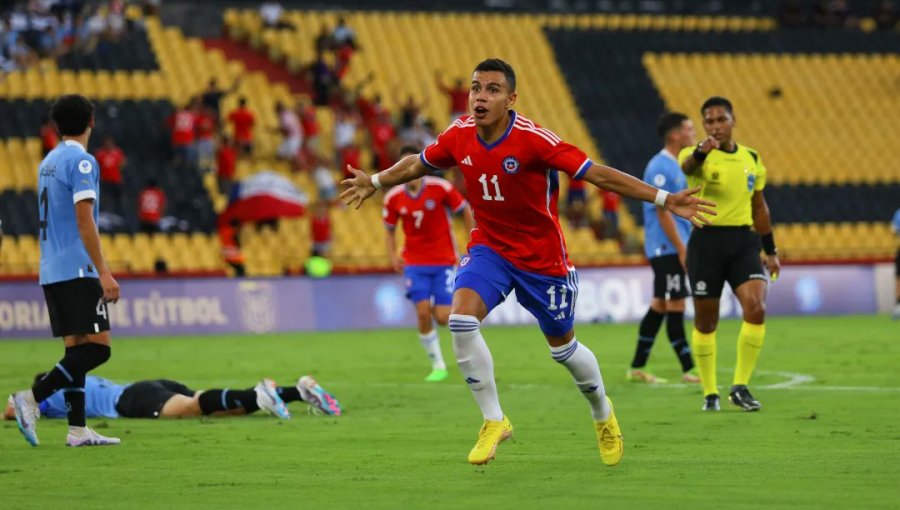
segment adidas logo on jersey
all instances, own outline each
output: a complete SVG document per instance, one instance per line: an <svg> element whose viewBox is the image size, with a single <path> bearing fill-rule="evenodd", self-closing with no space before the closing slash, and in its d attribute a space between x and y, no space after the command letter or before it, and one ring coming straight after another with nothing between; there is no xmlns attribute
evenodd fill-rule
<svg viewBox="0 0 900 510"><path fill-rule="evenodd" d="M566 312L560 312L555 318L555 320L561 320L565 319L566 315Z"/></svg>
<svg viewBox="0 0 900 510"><path fill-rule="evenodd" d="M470 166L473 166L472 160L471 160L470 156L467 155L461 162L462 164Z"/></svg>

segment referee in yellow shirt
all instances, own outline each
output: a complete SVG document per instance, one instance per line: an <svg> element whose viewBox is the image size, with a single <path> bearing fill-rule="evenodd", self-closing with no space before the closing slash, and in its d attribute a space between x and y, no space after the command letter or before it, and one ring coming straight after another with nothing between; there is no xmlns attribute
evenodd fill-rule
<svg viewBox="0 0 900 510"><path fill-rule="evenodd" d="M695 309L695 323L692 336L692 346L699 370L705 398L703 411L716 411L720 409L716 377L716 330L719 318L719 302L724 283L728 282L740 302L743 312L743 322L738 338L736 367L729 397L732 403L747 411L757 411L762 407L747 388L765 337L765 303L768 281L760 256L760 249L765 250L767 267L775 281L780 270L768 207L763 194L766 181L766 169L757 151L735 142L732 137L735 119L731 102L723 97L711 97L702 105L703 127L709 137L695 147L684 148L679 155L680 166L688 178L688 187L701 186L698 198L715 201L718 215L710 218L711 224L702 229L695 229L688 244L687 263Z"/></svg>

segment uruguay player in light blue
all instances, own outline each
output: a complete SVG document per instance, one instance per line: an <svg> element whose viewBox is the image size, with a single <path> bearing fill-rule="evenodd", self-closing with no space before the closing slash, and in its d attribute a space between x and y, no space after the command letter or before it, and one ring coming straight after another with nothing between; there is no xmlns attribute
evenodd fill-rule
<svg viewBox="0 0 900 510"><path fill-rule="evenodd" d="M40 415L39 404L59 390L64 392L69 428L66 446L93 446L118 444L120 439L103 437L85 425L85 381L87 373L107 361L111 353L107 302L115 303L119 297L119 285L113 277L102 254L96 222L99 210L99 169L96 160L85 150L94 125L94 105L82 95L65 95L56 100L51 107L50 116L63 140L44 159L39 168L38 190L39 206L40 281L47 304L53 336L63 337L66 354L47 374L29 389L14 393L12 400L18 427L28 443L37 447L36 420Z"/></svg>
<svg viewBox="0 0 900 510"><path fill-rule="evenodd" d="M691 352L684 330L684 299L689 294L685 274L686 246L691 230L691 223L687 220L673 215L666 210L651 203L643 203L643 214L645 233L645 253L654 272L654 288L650 306L639 326L639 333L635 355L626 376L630 381L652 383L666 382L653 374L646 367L653 344L664 319L666 319L669 340L681 364L683 382L699 382L699 377L692 373L693 363ZM673 194L686 188L686 178L677 161L677 156L683 148L693 145L695 133L691 120L684 114L669 112L661 116L658 126L658 134L664 140L665 147L648 162L643 181Z"/></svg>

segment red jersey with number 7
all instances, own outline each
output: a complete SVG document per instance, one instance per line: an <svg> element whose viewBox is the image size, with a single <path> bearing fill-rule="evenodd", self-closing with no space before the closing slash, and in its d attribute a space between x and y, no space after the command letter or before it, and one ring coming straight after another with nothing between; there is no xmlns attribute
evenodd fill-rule
<svg viewBox="0 0 900 510"><path fill-rule="evenodd" d="M553 133L511 110L508 130L496 141L487 145L477 134L474 120L469 116L462 117L451 124L419 157L429 167L440 169L458 166L463 174L477 225L472 234L469 246L482 245L492 249L520 270L551 276L565 276L571 266L557 212L557 203L559 190L557 169L576 179L581 179L593 163L580 149L563 141Z"/></svg>
<svg viewBox="0 0 900 510"><path fill-rule="evenodd" d="M448 182L441 178L426 176L418 193L414 195L403 185L396 186L387 192L384 198L383 215L386 229L394 230L398 221L402 219L405 242L403 249L404 265L433 266L455 265L457 261L457 250L453 235L450 214L457 214L465 208L467 203L460 193Z"/></svg>

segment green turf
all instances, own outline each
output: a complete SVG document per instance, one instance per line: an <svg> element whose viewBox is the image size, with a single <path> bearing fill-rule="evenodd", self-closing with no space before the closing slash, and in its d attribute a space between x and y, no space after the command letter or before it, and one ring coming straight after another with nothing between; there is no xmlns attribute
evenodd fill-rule
<svg viewBox="0 0 900 510"><path fill-rule="evenodd" d="M295 404L295 418L288 423L267 417L168 420L88 420L103 433L122 437L121 447L64 449L65 420L40 420L41 447L27 447L12 422L5 422L0 433L0 507L5 508L379 508L674 508L707 509L760 508L896 508L900 497L900 384L895 376L900 353L900 326L883 317L773 319L753 387L765 409L752 415L727 408L717 414L701 414L698 388L649 387L623 381L632 352L636 325L579 326L579 336L598 356L623 429L627 449L621 466L610 469L600 463L586 402L574 388L566 370L552 361L536 328L486 328L485 333L494 355L502 402L516 429L515 441L500 446L497 459L486 467L472 467L464 461L480 425L480 414L454 366L449 382L423 384L428 367L414 332L401 331L115 340L112 361L97 373L118 380L169 377L196 387L249 386L264 375L289 383L305 371L313 374L342 401L348 412L340 418L309 417ZM53 341L0 341L0 383L5 392L25 386L34 372L50 367L62 353L61 344ZM719 333L720 382L730 383L738 322L724 322ZM664 336L660 336L651 363L660 375L677 378L676 361ZM776 371L809 374L816 380L787 389L763 389L788 380ZM447 333L442 334L445 354L452 356Z"/></svg>

